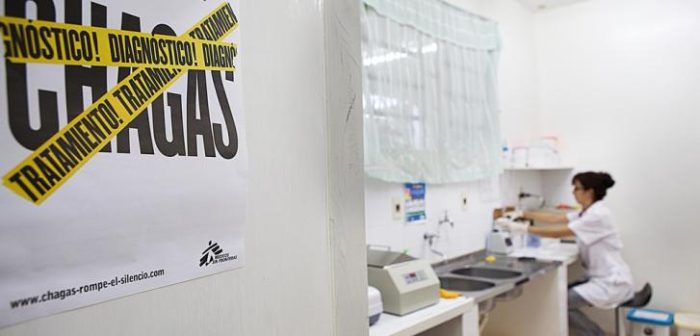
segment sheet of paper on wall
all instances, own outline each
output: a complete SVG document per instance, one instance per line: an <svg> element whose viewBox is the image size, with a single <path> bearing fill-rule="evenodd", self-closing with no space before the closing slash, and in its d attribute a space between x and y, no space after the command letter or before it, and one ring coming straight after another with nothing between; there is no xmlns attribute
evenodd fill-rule
<svg viewBox="0 0 700 336"><path fill-rule="evenodd" d="M128 0L116 1L62 0L30 1L0 0L0 32L3 36L4 60L0 64L0 168L4 183L0 190L0 327L241 267L245 261L243 234L246 218L246 199L248 184L248 158L242 98L239 1Z"/></svg>
<svg viewBox="0 0 700 336"><path fill-rule="evenodd" d="M425 208L425 203L426 187L425 183L406 183L404 186L404 202L405 220L406 224L425 224L427 219Z"/></svg>

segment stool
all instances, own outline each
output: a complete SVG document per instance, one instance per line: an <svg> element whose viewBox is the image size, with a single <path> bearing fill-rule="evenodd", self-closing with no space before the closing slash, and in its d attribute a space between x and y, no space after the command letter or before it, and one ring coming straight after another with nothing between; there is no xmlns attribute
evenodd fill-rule
<svg viewBox="0 0 700 336"><path fill-rule="evenodd" d="M641 290L635 293L633 297L629 300L621 304L615 308L615 332L617 336L621 336L620 329L620 308L639 308L643 307L647 305L651 299L653 291L651 285L648 283L646 283Z"/></svg>

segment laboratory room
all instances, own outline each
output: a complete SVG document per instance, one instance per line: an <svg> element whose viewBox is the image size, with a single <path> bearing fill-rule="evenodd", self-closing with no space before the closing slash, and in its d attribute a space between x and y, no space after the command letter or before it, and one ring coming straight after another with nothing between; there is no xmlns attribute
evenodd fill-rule
<svg viewBox="0 0 700 336"><path fill-rule="evenodd" d="M700 178L692 165L700 162L700 94L700 1L692 0L89 0L0 0L0 177L0 336L196 336L200 335L273 336L528 336L605 335L700 336L700 224L697 213Z"/></svg>

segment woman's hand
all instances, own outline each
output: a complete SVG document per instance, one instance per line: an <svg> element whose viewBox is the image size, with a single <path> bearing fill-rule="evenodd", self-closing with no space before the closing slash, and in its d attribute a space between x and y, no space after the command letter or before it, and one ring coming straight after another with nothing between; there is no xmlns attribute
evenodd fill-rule
<svg viewBox="0 0 700 336"><path fill-rule="evenodd" d="M529 225L525 223L505 219L498 221L497 219L496 224L496 225L503 230L506 231L513 233L524 233L528 231L528 229Z"/></svg>
<svg viewBox="0 0 700 336"><path fill-rule="evenodd" d="M507 224L508 230L509 232L514 233L526 233L528 232L529 224L521 222L512 221Z"/></svg>
<svg viewBox="0 0 700 336"><path fill-rule="evenodd" d="M530 211L522 212L522 218L533 220L549 224L568 224L568 217L564 214L558 213L544 212Z"/></svg>
<svg viewBox="0 0 700 336"><path fill-rule="evenodd" d="M523 218L524 214L524 212L519 210L515 210L517 211L513 211L505 213L504 217L505 217L511 221L513 221L520 218Z"/></svg>

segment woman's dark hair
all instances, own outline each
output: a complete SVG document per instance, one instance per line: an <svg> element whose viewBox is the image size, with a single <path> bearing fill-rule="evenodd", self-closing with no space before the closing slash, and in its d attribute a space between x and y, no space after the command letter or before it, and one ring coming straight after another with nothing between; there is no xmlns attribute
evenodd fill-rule
<svg viewBox="0 0 700 336"><path fill-rule="evenodd" d="M615 182L611 176L611 175L605 172L583 172L575 175L572 180L572 184L578 181L585 190L593 189L594 193L594 201L598 201L604 199L606 195L607 189L608 189L614 186Z"/></svg>

